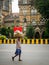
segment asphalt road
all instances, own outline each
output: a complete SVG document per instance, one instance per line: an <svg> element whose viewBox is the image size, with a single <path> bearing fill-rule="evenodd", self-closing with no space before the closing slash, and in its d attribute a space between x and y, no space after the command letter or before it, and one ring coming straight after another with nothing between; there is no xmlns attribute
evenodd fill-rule
<svg viewBox="0 0 49 65"><path fill-rule="evenodd" d="M12 58L13 55L14 57L15 47L16 47L15 44L1 44L0 47L0 65L49 65L49 45L42 45L38 44L40 45L33 44L35 45L29 44L24 44L20 45L22 46L22 53L21 57L22 61L18 61L18 57L17 56L13 62L11 58Z"/></svg>

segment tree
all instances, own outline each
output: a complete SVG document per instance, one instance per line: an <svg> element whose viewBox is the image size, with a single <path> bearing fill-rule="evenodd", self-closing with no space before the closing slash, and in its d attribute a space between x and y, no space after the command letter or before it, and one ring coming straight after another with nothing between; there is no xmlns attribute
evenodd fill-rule
<svg viewBox="0 0 49 65"><path fill-rule="evenodd" d="M49 19L46 23L46 32L45 30L46 35L45 33L46 38L49 38Z"/></svg>
<svg viewBox="0 0 49 65"><path fill-rule="evenodd" d="M13 39L14 31L13 29L10 29L11 36Z"/></svg>
<svg viewBox="0 0 49 65"><path fill-rule="evenodd" d="M8 26L6 33L7 37L13 37L14 32L13 29L12 29L9 27Z"/></svg>
<svg viewBox="0 0 49 65"><path fill-rule="evenodd" d="M45 18L49 19L49 0L34 0L34 6L38 11L38 13L39 11L41 15ZM33 5L33 0L31 0L31 5Z"/></svg>
<svg viewBox="0 0 49 65"><path fill-rule="evenodd" d="M10 27L6 28L7 27L4 27L0 29L0 34L4 35L9 38L10 36L13 37L14 31L13 29L10 29Z"/></svg>
<svg viewBox="0 0 49 65"><path fill-rule="evenodd" d="M1 27L0 29L0 35L1 33Z"/></svg>
<svg viewBox="0 0 49 65"><path fill-rule="evenodd" d="M6 28L4 27L2 28L1 29L1 33L2 35L6 35Z"/></svg>
<svg viewBox="0 0 49 65"><path fill-rule="evenodd" d="M45 20L46 20L48 21L44 21L46 22L45 26L46 24L45 36L47 39L49 36L49 0L34 0L34 6L37 10L42 16ZM31 7L33 4L33 2L32 4L33 0L31 0Z"/></svg>
<svg viewBox="0 0 49 65"><path fill-rule="evenodd" d="M34 34L34 30L32 26L33 25L29 25L26 30L26 35L27 37L32 39Z"/></svg>

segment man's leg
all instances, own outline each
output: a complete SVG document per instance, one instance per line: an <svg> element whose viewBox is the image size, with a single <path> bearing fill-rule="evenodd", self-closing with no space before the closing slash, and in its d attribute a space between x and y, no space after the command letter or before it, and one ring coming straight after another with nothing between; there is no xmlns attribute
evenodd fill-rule
<svg viewBox="0 0 49 65"><path fill-rule="evenodd" d="M16 56L12 57L13 62L14 60L14 58L18 55L14 55Z"/></svg>
<svg viewBox="0 0 49 65"><path fill-rule="evenodd" d="M19 61L23 61L21 59L21 54L19 54Z"/></svg>

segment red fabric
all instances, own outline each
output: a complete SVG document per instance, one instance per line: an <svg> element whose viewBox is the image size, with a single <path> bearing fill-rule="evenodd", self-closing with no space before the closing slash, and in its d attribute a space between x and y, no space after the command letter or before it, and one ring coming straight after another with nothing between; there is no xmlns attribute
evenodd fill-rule
<svg viewBox="0 0 49 65"><path fill-rule="evenodd" d="M18 30L18 31L22 32L22 27L14 27L14 32Z"/></svg>

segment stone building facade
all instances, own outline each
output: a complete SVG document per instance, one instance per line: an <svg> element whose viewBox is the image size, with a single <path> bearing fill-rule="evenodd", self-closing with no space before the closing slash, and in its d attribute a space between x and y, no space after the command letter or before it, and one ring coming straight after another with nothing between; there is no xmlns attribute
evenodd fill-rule
<svg viewBox="0 0 49 65"><path fill-rule="evenodd" d="M45 25L44 18L42 18L41 14L36 10L34 6L31 5L31 0L18 0L19 4L19 17L21 25L24 27L24 31L25 29L26 31L25 27L26 28L28 24L32 23L32 25L35 31L34 36L34 38L42 38L42 36L44 33L45 29ZM33 2L33 4L34 4L34 3Z"/></svg>
<svg viewBox="0 0 49 65"><path fill-rule="evenodd" d="M0 27L2 27L4 23L3 18L4 20L4 17L11 13L12 13L12 0L0 0Z"/></svg>
<svg viewBox="0 0 49 65"><path fill-rule="evenodd" d="M42 38L43 34L44 36L45 27L45 23L44 18L42 18L41 14L37 11L33 5L31 5L31 0L18 0L19 10L19 14L16 14L19 16L15 16L15 14L13 17L12 10L12 0L0 0L0 27L5 24L5 26L9 27L7 26L11 27L12 25L16 26L19 25L17 26L22 26L24 30L24 34L26 31L26 27L29 26L27 25L31 23L34 29L35 33L34 34L34 38ZM33 4L34 4L34 3L33 2Z"/></svg>
<svg viewBox="0 0 49 65"><path fill-rule="evenodd" d="M4 26L9 27L19 26L19 13L12 13L4 17Z"/></svg>

